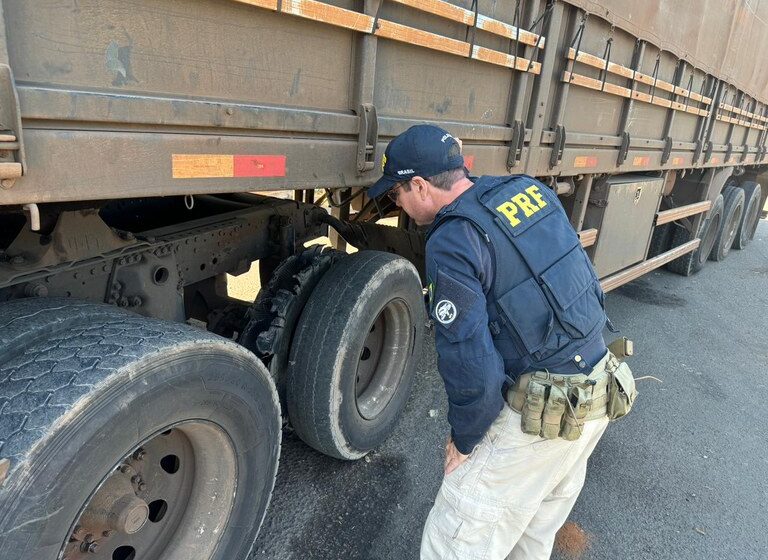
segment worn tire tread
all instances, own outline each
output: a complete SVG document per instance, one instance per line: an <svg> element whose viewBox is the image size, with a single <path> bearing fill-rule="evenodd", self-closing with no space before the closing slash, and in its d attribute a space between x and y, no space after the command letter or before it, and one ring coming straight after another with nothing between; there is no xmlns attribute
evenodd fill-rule
<svg viewBox="0 0 768 560"><path fill-rule="evenodd" d="M358 458L366 453L339 449L339 444L329 435L332 431L332 420L325 406L333 396L332 375L337 354L335 346L339 340L330 341L329 336L342 330L344 320L355 306L360 293L360 289L376 271L400 257L377 251L363 251L349 256L328 271L317 286L302 313L302 317L296 329L287 378L287 402L290 421L299 436L309 445L331 456L344 459ZM312 341L314 348L323 348L328 351L315 356L302 347L302 341ZM315 297L318 293L324 297Z"/></svg>
<svg viewBox="0 0 768 560"><path fill-rule="evenodd" d="M144 317L105 305L61 299L38 298L17 300L0 305L0 458L11 459L9 475L27 460L29 454L56 426L63 416L99 390L100 386L112 385L125 376L127 367L140 360L148 359L180 344L203 344L220 346L223 351L247 352L236 344L197 328Z"/></svg>
<svg viewBox="0 0 768 560"><path fill-rule="evenodd" d="M723 214L713 247L708 257L710 260L719 262L725 259L729 253L735 237L730 246L724 246L724 238L727 234L726 230L734 212L741 205L743 214L744 206L744 191L734 184L730 184L724 188L722 193L724 200ZM738 223L736 229L736 235L738 235Z"/></svg>

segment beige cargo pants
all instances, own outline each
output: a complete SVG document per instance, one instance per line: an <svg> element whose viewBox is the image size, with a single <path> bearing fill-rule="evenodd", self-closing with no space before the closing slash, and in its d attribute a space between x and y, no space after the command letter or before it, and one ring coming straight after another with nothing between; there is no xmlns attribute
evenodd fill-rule
<svg viewBox="0 0 768 560"><path fill-rule="evenodd" d="M454 560L544 560L550 557L556 533L566 520L584 484L588 459L609 423L607 417L587 422L581 437L574 442L561 439L548 440L523 433L520 426L520 415L506 405L479 445L462 465L445 477L424 528L421 546L421 560L449 559Z"/></svg>

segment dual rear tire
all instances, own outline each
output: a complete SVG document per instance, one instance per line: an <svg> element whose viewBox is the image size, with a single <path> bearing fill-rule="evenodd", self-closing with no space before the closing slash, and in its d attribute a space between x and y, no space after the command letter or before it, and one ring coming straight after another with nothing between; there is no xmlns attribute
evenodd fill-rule
<svg viewBox="0 0 768 560"><path fill-rule="evenodd" d="M745 181L740 184L745 196L744 208L733 243L733 247L737 249L744 249L755 236L756 231L760 216L760 203L762 199L762 189L760 184L753 181Z"/></svg>
<svg viewBox="0 0 768 560"><path fill-rule="evenodd" d="M248 558L270 501L278 466L282 424L278 394L269 372L253 353L228 340L193 327L142 317L110 306L64 299L19 299L0 305L0 558L40 560L94 558L164 560ZM401 257L370 251L342 258L321 278L297 324L286 377L288 409L296 431L313 448L342 460L359 458L380 444L392 431L408 399L421 346L424 318L421 283L414 267Z"/></svg>
<svg viewBox="0 0 768 560"><path fill-rule="evenodd" d="M725 259L732 248L744 249L754 237L759 219L761 194L761 185L752 181L745 181L739 184L732 178L715 201L706 218L702 222L697 236L702 240L698 249L667 264L669 270L685 276L692 275L702 268L706 260L721 261ZM650 243L649 258L664 252L670 247L676 247L695 238L687 228L680 224L672 223L659 226L655 229Z"/></svg>
<svg viewBox="0 0 768 560"><path fill-rule="evenodd" d="M672 232L671 239L671 246L676 247L699 237L702 241L697 249L678 258L667 264L667 269L683 276L689 276L699 271L703 266L713 249L723 218L724 201L721 194L715 201L706 219L702 221L697 235L693 235L685 226L675 223L671 223Z"/></svg>
<svg viewBox="0 0 768 560"><path fill-rule="evenodd" d="M348 256L333 266L322 278L310 297L296 328L289 361L286 390L288 414L292 426L304 442L326 455L349 460L360 458L383 442L392 431L408 399L421 349L425 316L421 285L417 270L406 260L387 253L372 251L363 251Z"/></svg>
<svg viewBox="0 0 768 560"><path fill-rule="evenodd" d="M247 558L270 500L278 464L281 434L279 405L276 390L264 366L250 352L229 341L188 326L141 317L109 306L57 299L22 299L0 305L0 456L9 467L0 490L0 557L39 560L90 558L172 560L185 558L214 559Z"/></svg>
<svg viewBox="0 0 768 560"><path fill-rule="evenodd" d="M721 224L718 229L714 244L709 255L709 259L715 261L721 261L725 259L729 253L735 239L739 233L740 227L743 221L743 216L745 197L745 193L743 189L734 184L726 187L723 191L722 196L724 200L723 215Z"/></svg>

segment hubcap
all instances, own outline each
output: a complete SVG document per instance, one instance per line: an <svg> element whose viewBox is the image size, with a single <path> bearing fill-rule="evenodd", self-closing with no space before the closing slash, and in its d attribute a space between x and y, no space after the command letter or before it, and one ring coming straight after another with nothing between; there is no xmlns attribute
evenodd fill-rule
<svg viewBox="0 0 768 560"><path fill-rule="evenodd" d="M361 416L368 420L373 420L385 409L394 395L403 373L408 358L413 349L413 327L408 307L402 299L394 299L385 306L372 323L362 348L357 368L355 389L357 409Z"/></svg>
<svg viewBox="0 0 768 560"><path fill-rule="evenodd" d="M149 439L126 455L93 491L90 497L82 507L58 558L69 560L158 560L207 559L212 555L229 517L234 500L237 476L234 448L229 438L221 428L209 422L197 421L178 424Z"/></svg>

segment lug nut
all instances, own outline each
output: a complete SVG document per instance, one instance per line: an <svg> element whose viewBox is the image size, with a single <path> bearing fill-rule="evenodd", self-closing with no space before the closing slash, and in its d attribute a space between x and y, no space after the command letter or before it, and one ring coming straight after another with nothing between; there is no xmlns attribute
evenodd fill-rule
<svg viewBox="0 0 768 560"><path fill-rule="evenodd" d="M133 453L133 458L137 460L142 460L144 459L146 455L146 451L143 449L139 449Z"/></svg>
<svg viewBox="0 0 768 560"><path fill-rule="evenodd" d="M117 532L113 530L105 530L106 531L103 531L102 535L107 538L111 537Z"/></svg>
<svg viewBox="0 0 768 560"><path fill-rule="evenodd" d="M142 478L141 475L137 475L139 474L135 475L131 478L131 482L136 484L140 484L142 482Z"/></svg>
<svg viewBox="0 0 768 560"><path fill-rule="evenodd" d="M146 483L142 482L138 484L138 489L139 491L143 491L146 490L147 486Z"/></svg>
<svg viewBox="0 0 768 560"><path fill-rule="evenodd" d="M91 542L86 544L88 544L88 545L86 549L88 553L94 553L98 552L99 548L99 543L97 542Z"/></svg>

